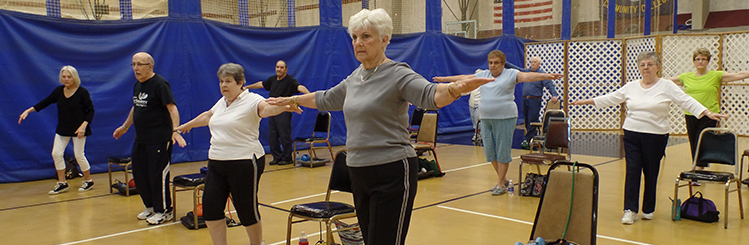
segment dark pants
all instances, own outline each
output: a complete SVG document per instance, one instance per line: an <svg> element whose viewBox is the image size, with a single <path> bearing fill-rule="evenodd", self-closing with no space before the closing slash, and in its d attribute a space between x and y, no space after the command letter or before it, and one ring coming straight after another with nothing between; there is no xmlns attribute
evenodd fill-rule
<svg viewBox="0 0 749 245"><path fill-rule="evenodd" d="M284 112L278 115L269 117L269 140L271 152L274 161L292 161L292 145L291 134L292 130L291 125L292 112Z"/></svg>
<svg viewBox="0 0 749 245"><path fill-rule="evenodd" d="M718 121L713 120L708 117L704 116L698 120L695 116L685 115L685 119L688 137L689 138L692 160L696 157L695 155L700 134L703 129L710 127L717 127ZM709 163L697 161L696 165L702 167L707 167Z"/></svg>
<svg viewBox="0 0 749 245"><path fill-rule="evenodd" d="M533 137L537 135L536 127L529 126L533 122L539 122L539 114L541 109L542 103L542 99L534 98L523 98L523 110L522 112L525 118L524 123L526 131L524 139L525 141L529 142Z"/></svg>
<svg viewBox="0 0 749 245"><path fill-rule="evenodd" d="M264 156L258 159L226 160L227 161L215 160L209 160L208 165L208 173L206 177L205 191L203 196L204 218L209 221L220 220L224 219L225 215L224 210L230 193L238 216L243 226L249 226L260 222L260 214L258 208L257 194L259 181L265 166L265 160Z"/></svg>
<svg viewBox="0 0 749 245"><path fill-rule="evenodd" d="M363 236L365 245L404 245L409 226L415 197L417 190L417 175L418 159L414 157L380 165L365 167L349 167L351 177L355 206L358 220Z"/></svg>
<svg viewBox="0 0 749 245"><path fill-rule="evenodd" d="M169 189L170 181L170 164L173 145L169 141L164 143L148 144L134 143L131 154L132 160L133 178L135 182L136 188L143 202L146 207L153 207L155 213L162 213L171 211L172 200L171 199L171 193Z"/></svg>
<svg viewBox="0 0 749 245"><path fill-rule="evenodd" d="M639 200L641 176L644 176L644 187L642 211L645 213L651 213L655 211L657 183L660 166L660 162L664 155L669 136L668 134L662 135L658 134L642 133L625 130L623 139L626 159L626 170L624 199L624 209L637 213L639 209Z"/></svg>

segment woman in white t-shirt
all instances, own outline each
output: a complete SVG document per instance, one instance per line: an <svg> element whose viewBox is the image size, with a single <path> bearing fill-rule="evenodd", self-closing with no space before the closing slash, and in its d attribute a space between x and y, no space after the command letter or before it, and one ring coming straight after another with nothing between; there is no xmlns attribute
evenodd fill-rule
<svg viewBox="0 0 749 245"><path fill-rule="evenodd" d="M259 179L263 172L265 163L263 147L258 138L261 118L277 115L285 111L302 112L297 108L292 108L288 106L277 106L269 105L262 96L243 90L242 86L245 82L244 69L239 64L228 63L221 66L218 71L219 83L223 97L209 110L204 112L192 120L178 127L177 132L186 133L196 127L209 126L211 135L209 154L208 170L203 198L203 212L212 240L214 244L226 244L227 240L224 207L230 193L242 224L246 229L251 244L260 244L262 240L262 229L258 207L257 194Z"/></svg>
<svg viewBox="0 0 749 245"><path fill-rule="evenodd" d="M658 77L657 73L660 67L660 57L654 52L643 52L637 56L638 68L643 79L630 82L613 92L596 98L571 102L571 105L594 105L599 108L614 106L626 102L627 114L622 128L624 132L623 140L626 159L626 168L623 224L632 224L637 218L637 213L639 209L640 177L644 175L643 212L642 218L647 220L652 219L655 208L657 180L660 167L660 161L664 155L668 140L670 129L668 116L671 102L694 114L699 118L706 116L714 120L719 120L728 116L712 112L688 95L677 86L669 80Z"/></svg>

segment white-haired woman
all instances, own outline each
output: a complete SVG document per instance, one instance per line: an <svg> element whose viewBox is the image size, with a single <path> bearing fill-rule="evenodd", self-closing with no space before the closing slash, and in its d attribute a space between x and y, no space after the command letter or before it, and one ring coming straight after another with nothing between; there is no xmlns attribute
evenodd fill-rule
<svg viewBox="0 0 749 245"><path fill-rule="evenodd" d="M81 169L84 179L83 183L78 191L87 191L92 189L94 184L90 176L90 165L86 157L84 152L86 137L91 135L91 131L90 124L94 115L94 107L88 90L80 85L81 81L77 71L73 66L64 66L60 71L59 76L59 80L62 85L55 88L51 94L40 102L24 111L20 116L18 121L19 125L27 117L30 112L39 111L45 108L53 103L57 103L58 113L58 124L56 128L56 133L53 146L52 155L57 173L58 181L53 189L49 194L57 194L65 192L69 189L65 175L65 170L66 166L64 156L65 149L71 139L73 142L75 157Z"/></svg>
<svg viewBox="0 0 749 245"><path fill-rule="evenodd" d="M735 73L731 73L722 71L710 71L707 69L712 55L708 49L704 48L699 48L693 52L693 64L696 71L684 73L676 77L667 78L680 86L684 86L684 91L704 106L714 113L720 112L719 95L721 84L744 79L749 78L749 71L743 71ZM699 135L703 129L710 127L717 127L718 121L703 117L699 118L687 111L685 114L685 120L690 146L691 153L694 158ZM705 162L697 162L697 169L701 170L709 164ZM692 185L698 185L698 182L693 182Z"/></svg>
<svg viewBox="0 0 749 245"><path fill-rule="evenodd" d="M660 168L660 161L664 155L669 136L670 128L668 117L672 102L699 117L707 117L713 120L719 120L728 116L712 112L696 100L685 93L671 81L658 77L657 73L661 64L659 56L654 52L644 52L639 54L637 58L638 66L642 79L629 82L617 90L609 94L590 99L574 101L570 105L594 105L599 108L614 106L626 102L627 115L622 127L624 134L623 139L626 161L626 175L625 180L623 224L631 224L636 220L639 209L639 200L641 176L645 177L642 209L643 213L642 218L646 220L653 219L656 201L657 180Z"/></svg>
<svg viewBox="0 0 749 245"><path fill-rule="evenodd" d="M224 207L230 194L242 224L245 228L251 244L261 244L263 239L261 222L258 208L257 193L259 181L265 166L264 149L258 138L259 134L259 124L261 119L279 114L286 111L302 112L296 108L288 106L272 106L265 102L265 98L255 93L251 93L242 88L245 81L244 68L240 65L232 63L222 64L218 70L219 86L223 97L217 101L211 109L202 113L192 120L176 128L178 133L186 133L196 127L209 126L211 135L208 166L208 170L203 198L203 212L213 243L218 245L227 244L227 240Z"/></svg>
<svg viewBox="0 0 749 245"><path fill-rule="evenodd" d="M391 17L382 9L370 10L364 9L349 19L348 31L351 36L355 58L362 64L339 84L327 90L298 96L274 98L268 100L271 104L288 105L297 105L329 111L343 110L348 134L347 144L348 152L347 163L351 175L355 206L365 243L369 245L397 245L405 243L416 190L417 176L417 157L409 141L408 124L408 103L427 109L437 109L453 102L463 93L470 91L492 80L483 78L475 78L448 84L431 83L411 69L407 64L387 59L385 50L390 41L393 27Z"/></svg>

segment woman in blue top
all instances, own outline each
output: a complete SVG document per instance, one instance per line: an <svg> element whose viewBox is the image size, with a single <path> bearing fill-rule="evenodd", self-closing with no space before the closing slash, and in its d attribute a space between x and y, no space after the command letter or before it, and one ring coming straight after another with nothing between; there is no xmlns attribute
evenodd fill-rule
<svg viewBox="0 0 749 245"><path fill-rule="evenodd" d="M504 53L499 50L493 50L488 55L489 70L485 70L475 74L440 77L435 77L434 81L452 82L473 77L486 78L492 78L495 82L488 83L480 87L481 97L479 103L479 111L481 122L481 130L483 138L484 148L487 161L491 162L498 176L498 182L492 189L492 195L501 195L507 192L508 182L505 177L512 159L511 152L513 133L517 121L518 111L514 95L516 83L558 79L563 75L531 72L521 72L515 69L504 69L506 58Z"/></svg>
<svg viewBox="0 0 749 245"><path fill-rule="evenodd" d="M84 88L80 86L80 79L77 70L71 66L64 66L60 71L59 76L59 80L62 85L57 87L50 95L40 102L24 111L20 116L18 123L20 124L27 117L30 112L39 111L45 108L53 103L57 103L58 113L58 121L52 154L57 172L58 182L49 194L59 194L67 191L69 187L66 181L65 172L64 150L69 142L72 138L74 147L75 157L83 173L85 180L78 191L87 191L93 189L93 182L90 176L90 166L84 153L85 142L87 136L91 135L91 131L90 124L94 115L94 107L88 91Z"/></svg>

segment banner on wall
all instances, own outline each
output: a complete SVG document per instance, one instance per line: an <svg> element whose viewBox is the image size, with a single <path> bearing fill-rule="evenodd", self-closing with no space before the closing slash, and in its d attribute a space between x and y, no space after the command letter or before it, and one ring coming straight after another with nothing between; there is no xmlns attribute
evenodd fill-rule
<svg viewBox="0 0 749 245"><path fill-rule="evenodd" d="M541 25L559 24L560 20L555 20L553 16L554 6L553 0L515 0L514 5L514 21L517 27L525 27ZM499 29L501 29L503 20L503 0L494 0L493 9L494 22Z"/></svg>
<svg viewBox="0 0 749 245"><path fill-rule="evenodd" d="M639 16L644 15L645 8L645 4L646 0L616 0L614 6L617 19L626 18L630 18L634 16ZM652 0L651 12L654 15L669 15L673 13L674 0ZM606 18L608 17L609 0L601 0L601 12L603 17Z"/></svg>

